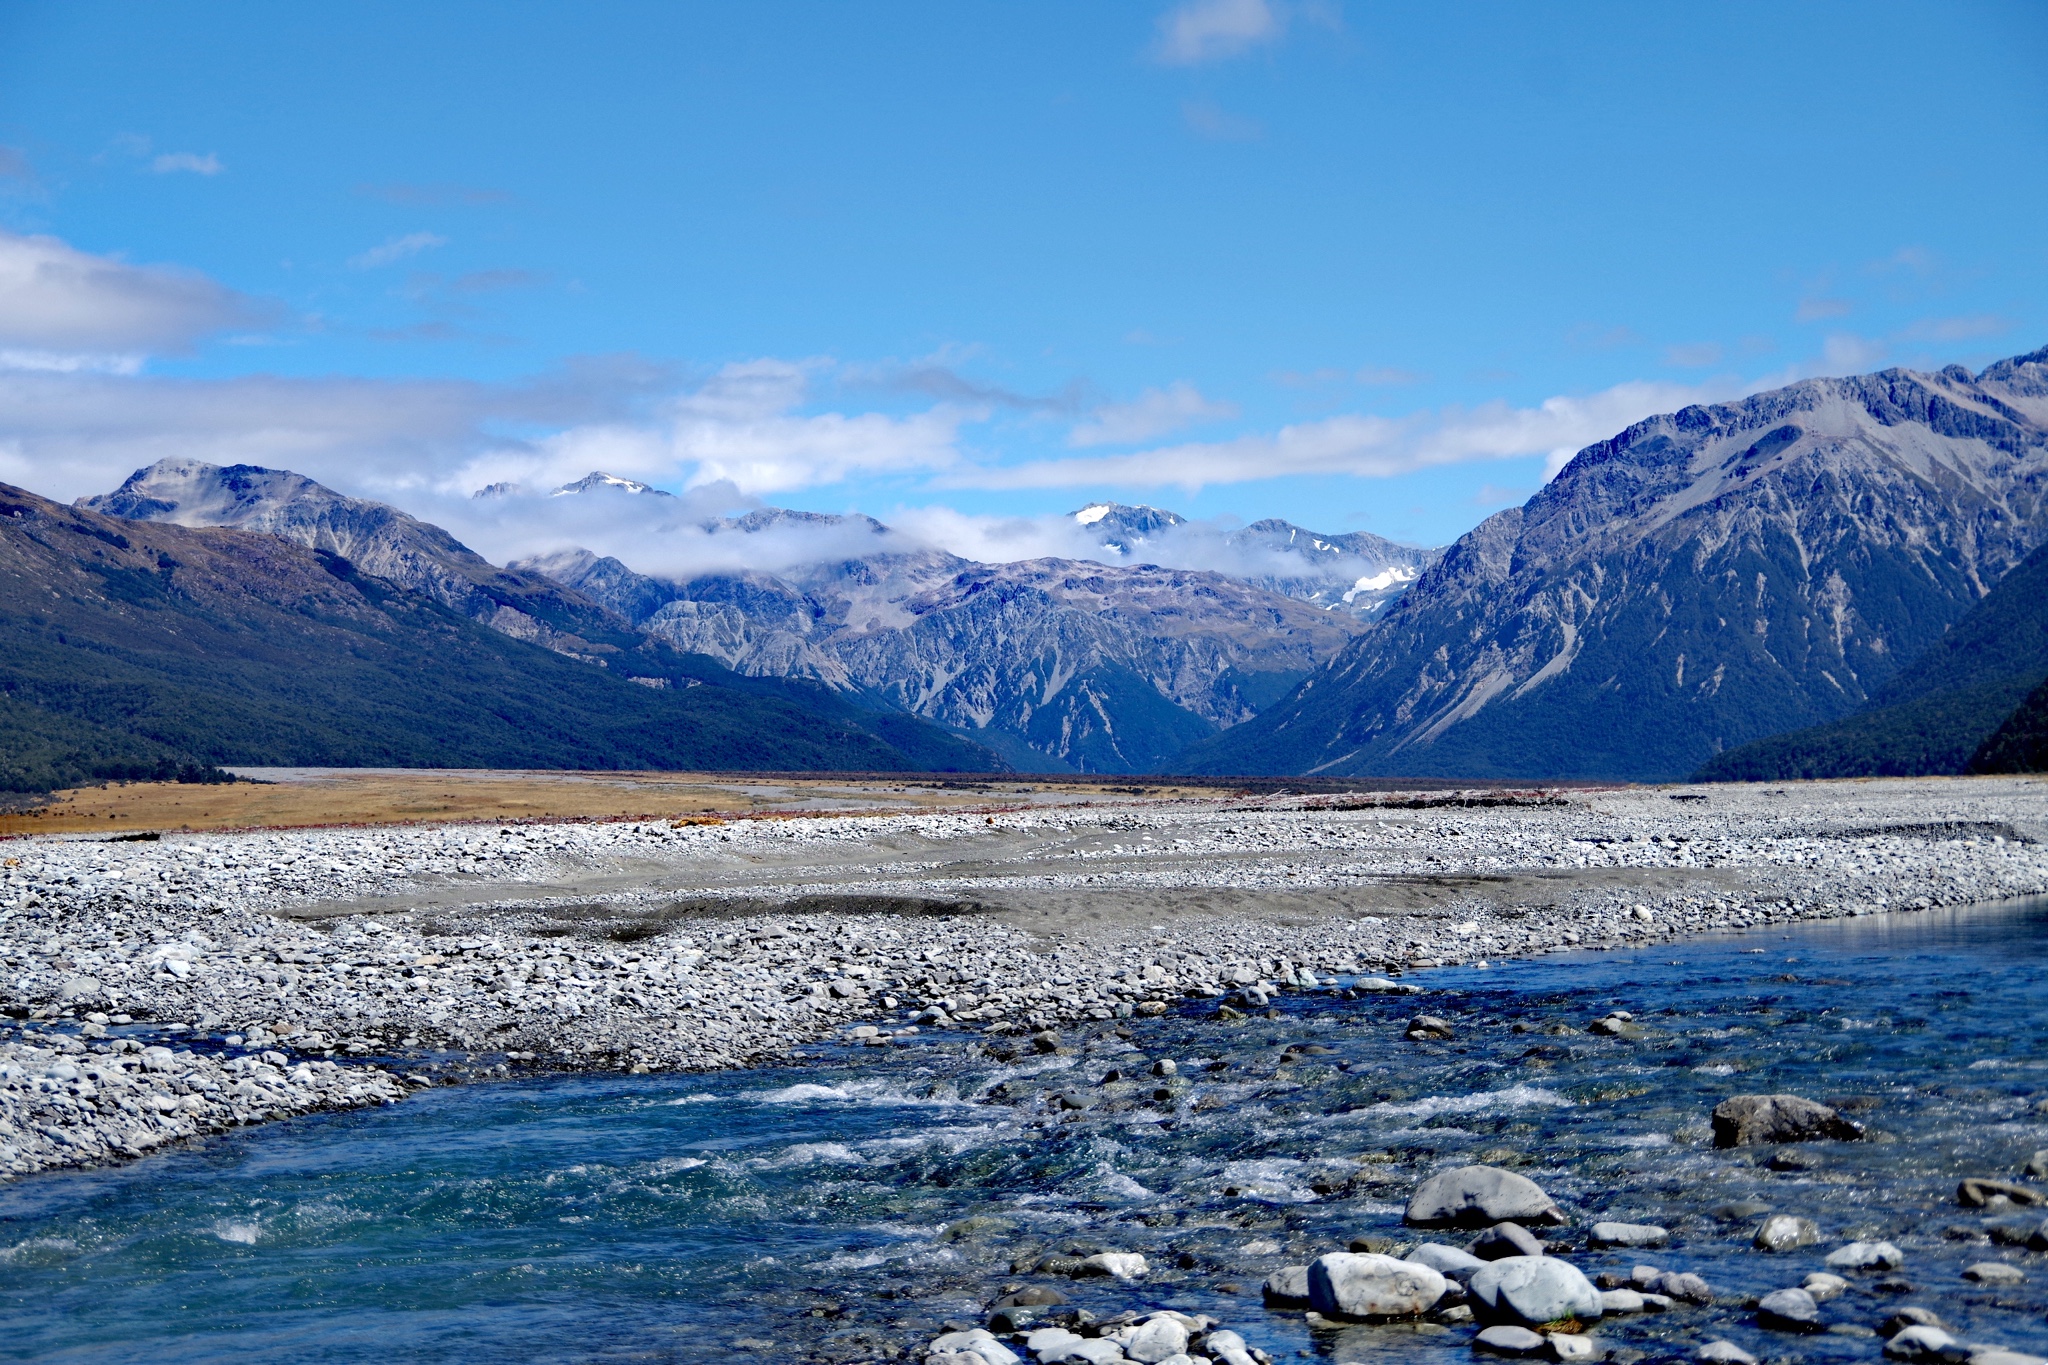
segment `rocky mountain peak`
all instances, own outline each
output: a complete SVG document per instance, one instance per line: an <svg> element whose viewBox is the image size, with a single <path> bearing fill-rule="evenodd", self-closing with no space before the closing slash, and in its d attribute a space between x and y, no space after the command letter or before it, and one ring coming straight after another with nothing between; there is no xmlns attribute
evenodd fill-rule
<svg viewBox="0 0 2048 1365"><path fill-rule="evenodd" d="M627 495L672 498L673 494L637 481L619 477L600 471L593 471L582 478L558 487L549 495L557 497L595 492L613 492Z"/></svg>
<svg viewBox="0 0 2048 1365"><path fill-rule="evenodd" d="M1525 506L1488 518L1427 568L1380 622L1294 697L1220 740L1197 760L1204 771L1683 777L1724 747L1838 717L1860 706L2048 535L2048 356L2037 351L1972 373L1960 367L1814 379L1737 400L1652 417L1582 451Z"/></svg>

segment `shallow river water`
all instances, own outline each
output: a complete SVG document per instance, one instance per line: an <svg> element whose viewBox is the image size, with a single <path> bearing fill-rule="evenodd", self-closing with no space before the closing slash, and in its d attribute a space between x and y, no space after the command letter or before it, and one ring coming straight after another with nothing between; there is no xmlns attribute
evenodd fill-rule
<svg viewBox="0 0 2048 1365"><path fill-rule="evenodd" d="M1177 1016L1065 1036L1070 1052L998 1060L979 1037L926 1033L904 1047L820 1049L797 1067L714 1075L570 1077L440 1088L388 1109L273 1124L111 1170L34 1176L0 1190L0 1358L109 1361L878 1360L921 1346L947 1323L979 1325L1005 1288L1049 1283L1095 1313L1166 1306L1213 1314L1278 1359L1469 1361L1471 1328L1322 1330L1260 1304L1264 1276L1362 1236L1414 1242L1399 1220L1408 1192L1433 1168L1483 1159L1534 1177L1574 1218L1552 1241L1590 1275L1646 1263L1703 1274L1720 1302L1601 1325L1600 1344L1659 1358L1726 1336L1763 1356L1876 1361L1880 1342L1862 1335L1778 1336L1755 1328L1741 1298L1796 1283L1842 1241L1884 1237L1905 1251L1901 1272L1862 1275L1823 1311L1852 1330L1911 1302L1935 1308L1962 1337L2048 1355L2048 1259L1986 1240L1987 1214L1954 1203L1961 1176L2011 1178L2048 1137L2048 1003L2048 904L1867 918L1633 951L1416 973L1426 995L1358 999L1289 991L1273 1016L1220 1024L1210 1003ZM1785 1091L1832 1101L1868 1127L1872 1141L1803 1145L1811 1170L1770 1170L1771 1149L1713 1150L1706 1115L1726 1094ZM1142 1251L1154 1269L1139 1285L1013 1271L1043 1255ZM1673 1244L1650 1253L1585 1251L1584 1228L1598 1217L1669 1226ZM1765 1209L1815 1219L1821 1244L1774 1256L1748 1245ZM2021 1265L2029 1282L1991 1290L1962 1280L1963 1266L1991 1258ZM1401 1025L1424 1011L1455 1024L1454 1042L1407 1042ZM1585 1026L1616 1008L1635 1014L1640 1038L1594 1037ZM1148 1074L1158 1058L1178 1064L1173 1083Z"/></svg>

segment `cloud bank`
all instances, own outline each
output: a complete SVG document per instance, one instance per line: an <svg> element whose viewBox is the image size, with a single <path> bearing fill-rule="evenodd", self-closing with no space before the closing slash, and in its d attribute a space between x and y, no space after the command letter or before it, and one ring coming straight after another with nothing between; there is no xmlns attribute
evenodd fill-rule
<svg viewBox="0 0 2048 1365"><path fill-rule="evenodd" d="M19 235L0 230L0 346L46 353L174 353L186 351L200 339L230 328L255 325L274 317L277 310L193 272L162 266L134 266L114 258L81 252L54 237Z"/></svg>

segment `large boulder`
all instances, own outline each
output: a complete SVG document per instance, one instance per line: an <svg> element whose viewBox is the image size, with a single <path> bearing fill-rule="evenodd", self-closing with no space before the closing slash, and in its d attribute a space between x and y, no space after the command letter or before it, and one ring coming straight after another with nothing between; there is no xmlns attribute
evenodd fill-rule
<svg viewBox="0 0 2048 1365"><path fill-rule="evenodd" d="M1534 1182L1519 1174L1491 1166L1468 1166L1441 1172L1424 1181L1416 1190L1405 1213L1405 1220L1415 1226L1481 1228L1508 1221L1524 1224L1560 1225L1568 1221L1548 1195Z"/></svg>
<svg viewBox="0 0 2048 1365"><path fill-rule="evenodd" d="M1310 1304L1319 1312L1358 1318L1410 1317L1426 1312L1443 1296L1448 1285L1444 1276L1429 1266L1372 1253L1329 1253L1310 1264L1308 1279Z"/></svg>
<svg viewBox="0 0 2048 1365"><path fill-rule="evenodd" d="M1855 1140L1863 1137L1863 1129L1826 1105L1791 1094L1734 1096L1721 1102L1712 1112L1711 1121L1715 1147L1723 1148L1823 1140Z"/></svg>
<svg viewBox="0 0 2048 1365"><path fill-rule="evenodd" d="M1497 1259L1473 1274L1467 1286L1471 1309L1479 1321L1532 1327L1565 1319L1589 1321L1599 1318L1604 1310L1600 1292L1577 1268L1562 1260L1545 1255Z"/></svg>

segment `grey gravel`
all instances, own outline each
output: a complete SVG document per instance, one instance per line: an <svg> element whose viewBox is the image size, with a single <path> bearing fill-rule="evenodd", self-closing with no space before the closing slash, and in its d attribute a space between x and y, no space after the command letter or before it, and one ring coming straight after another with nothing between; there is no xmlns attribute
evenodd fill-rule
<svg viewBox="0 0 2048 1365"><path fill-rule="evenodd" d="M444 1075L533 1068L708 1069L763 1063L862 1025L872 1046L933 1025L1017 1036L1175 1008L1250 1007L1283 991L1427 989L1429 966L1661 942L1696 933L2048 892L2048 787L1989 778L1699 789L1705 801L1673 804L1660 789L1527 794L1517 806L1485 793L1139 800L1082 806L692 822L548 823L173 834L151 843L40 835L0 843L0 1002L27 1024L0 1044L0 1173L112 1161L240 1123L401 1099L436 1058Z"/></svg>

